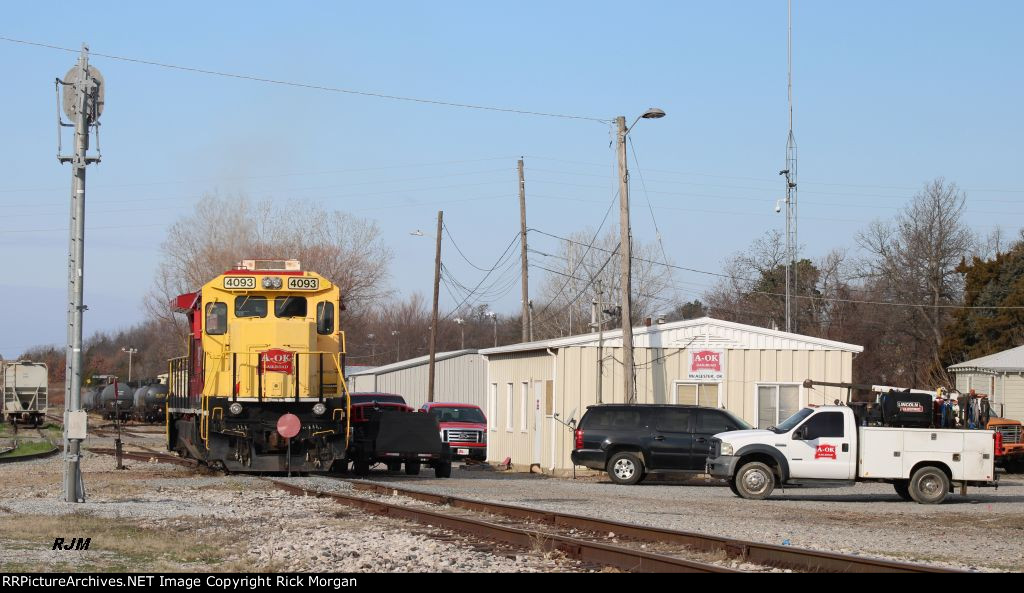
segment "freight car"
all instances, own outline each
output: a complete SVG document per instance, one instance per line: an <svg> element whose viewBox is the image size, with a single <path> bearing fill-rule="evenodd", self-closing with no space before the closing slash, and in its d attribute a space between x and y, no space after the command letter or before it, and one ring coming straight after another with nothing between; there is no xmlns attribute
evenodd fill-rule
<svg viewBox="0 0 1024 593"><path fill-rule="evenodd" d="M212 279L195 292L179 295L171 305L188 318L190 330L185 356L169 361L166 446L170 450L231 471L325 471L347 465L346 453L349 437L349 399L342 372L346 339L336 319L342 307L340 288L315 272L302 270L297 260L246 260ZM297 433L288 440L277 430L282 417L299 424Z"/></svg>
<svg viewBox="0 0 1024 593"><path fill-rule="evenodd" d="M152 423L164 421L166 413L166 400L168 389L166 385L158 384L151 384L143 387L136 391L134 398L133 415L137 421L142 422Z"/></svg>
<svg viewBox="0 0 1024 593"><path fill-rule="evenodd" d="M96 410L102 415L104 419L110 420L125 421L131 417L133 401L132 396L134 390L124 384L116 383L111 383L103 388L99 393L96 403Z"/></svg>
<svg viewBox="0 0 1024 593"><path fill-rule="evenodd" d="M16 361L0 361L0 387L3 397L3 420L11 422L20 421L38 426L47 412L48 400L48 377L47 366L43 363L20 360Z"/></svg>

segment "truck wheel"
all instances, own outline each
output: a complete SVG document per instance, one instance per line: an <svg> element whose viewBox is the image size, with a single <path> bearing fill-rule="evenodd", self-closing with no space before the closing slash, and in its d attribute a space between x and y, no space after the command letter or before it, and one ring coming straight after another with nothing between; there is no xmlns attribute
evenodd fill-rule
<svg viewBox="0 0 1024 593"><path fill-rule="evenodd" d="M405 462L405 474L410 475L419 475L421 467L420 462Z"/></svg>
<svg viewBox="0 0 1024 593"><path fill-rule="evenodd" d="M728 481L728 485L733 494L737 496L741 496L741 495L736 485L736 482L734 478L730 478Z"/></svg>
<svg viewBox="0 0 1024 593"><path fill-rule="evenodd" d="M434 466L435 474L435 478L450 478L451 476L452 466L451 462L439 462Z"/></svg>
<svg viewBox="0 0 1024 593"><path fill-rule="evenodd" d="M917 470L910 479L909 486L909 493L913 500L921 504L937 504L942 502L946 496L950 486L949 480L944 471L937 467L931 466L926 466Z"/></svg>
<svg viewBox="0 0 1024 593"><path fill-rule="evenodd" d="M774 471L768 465L758 462L751 462L742 466L736 475L735 484L738 495L744 499L762 500L768 497L774 489L775 481Z"/></svg>
<svg viewBox="0 0 1024 593"><path fill-rule="evenodd" d="M369 474L370 466L369 462L366 460L358 460L358 459L353 462L353 473L358 476L365 476Z"/></svg>
<svg viewBox="0 0 1024 593"><path fill-rule="evenodd" d="M644 472L644 467L642 462L638 456L634 453L628 452L619 452L610 459L607 466L607 472L612 481L618 484L631 485L638 483L643 478Z"/></svg>
<svg viewBox="0 0 1024 593"><path fill-rule="evenodd" d="M387 472L398 472L402 469L402 465L401 461L388 461L387 464Z"/></svg>
<svg viewBox="0 0 1024 593"><path fill-rule="evenodd" d="M914 499L910 496L909 486L909 480L898 480L893 483L894 488L898 496L905 501L910 501Z"/></svg>

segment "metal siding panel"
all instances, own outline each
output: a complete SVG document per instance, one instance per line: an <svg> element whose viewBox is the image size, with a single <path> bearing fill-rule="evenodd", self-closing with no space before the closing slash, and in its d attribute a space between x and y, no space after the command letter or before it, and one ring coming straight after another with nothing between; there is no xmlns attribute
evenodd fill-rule
<svg viewBox="0 0 1024 593"><path fill-rule="evenodd" d="M1006 418L1017 420L1024 422L1024 378L1019 375L1012 375L1006 374L1005 379L1004 390L1003 394L1004 398L1004 414Z"/></svg>
<svg viewBox="0 0 1024 593"><path fill-rule="evenodd" d="M778 374L778 351L773 349L772 350L762 350L760 359L761 363L761 376L763 381L775 381Z"/></svg>
<svg viewBox="0 0 1024 593"><path fill-rule="evenodd" d="M818 350L809 350L805 352L808 365L807 377L816 380L827 380L825 368L825 352ZM826 389L817 389L815 390L805 390L807 394L806 404L824 405L826 396Z"/></svg>

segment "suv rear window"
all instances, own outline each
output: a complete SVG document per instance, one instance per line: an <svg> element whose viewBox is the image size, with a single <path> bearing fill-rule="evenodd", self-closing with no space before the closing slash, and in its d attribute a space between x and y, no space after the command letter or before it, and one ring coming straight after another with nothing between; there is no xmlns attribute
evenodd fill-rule
<svg viewBox="0 0 1024 593"><path fill-rule="evenodd" d="M581 423L581 428L590 429L624 430L640 428L646 425L643 411L639 409L605 409L598 408L589 410Z"/></svg>

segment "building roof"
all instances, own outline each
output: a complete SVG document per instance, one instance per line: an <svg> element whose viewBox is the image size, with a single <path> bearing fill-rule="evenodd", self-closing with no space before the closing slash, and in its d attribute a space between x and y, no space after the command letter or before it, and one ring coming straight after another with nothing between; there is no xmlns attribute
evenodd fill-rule
<svg viewBox="0 0 1024 593"><path fill-rule="evenodd" d="M427 364L429 363L429 355L400 361L386 365L371 368L352 373L348 376L359 376L380 375L404 369ZM478 349L467 349L455 351L445 352L435 354L435 361L437 362L462 356L478 354Z"/></svg>
<svg viewBox="0 0 1024 593"><path fill-rule="evenodd" d="M1019 346L990 355L966 361L948 367L948 371L955 372L981 371L986 372L1024 372L1024 346Z"/></svg>
<svg viewBox="0 0 1024 593"><path fill-rule="evenodd" d="M804 350L836 350L855 353L863 352L862 346L710 318L710 317L633 328L634 348L686 348L691 345L705 347L733 349ZM570 347L596 347L599 343L599 335L594 333L504 346L480 350L480 354L487 355ZM622 347L622 329L604 331L604 347Z"/></svg>

